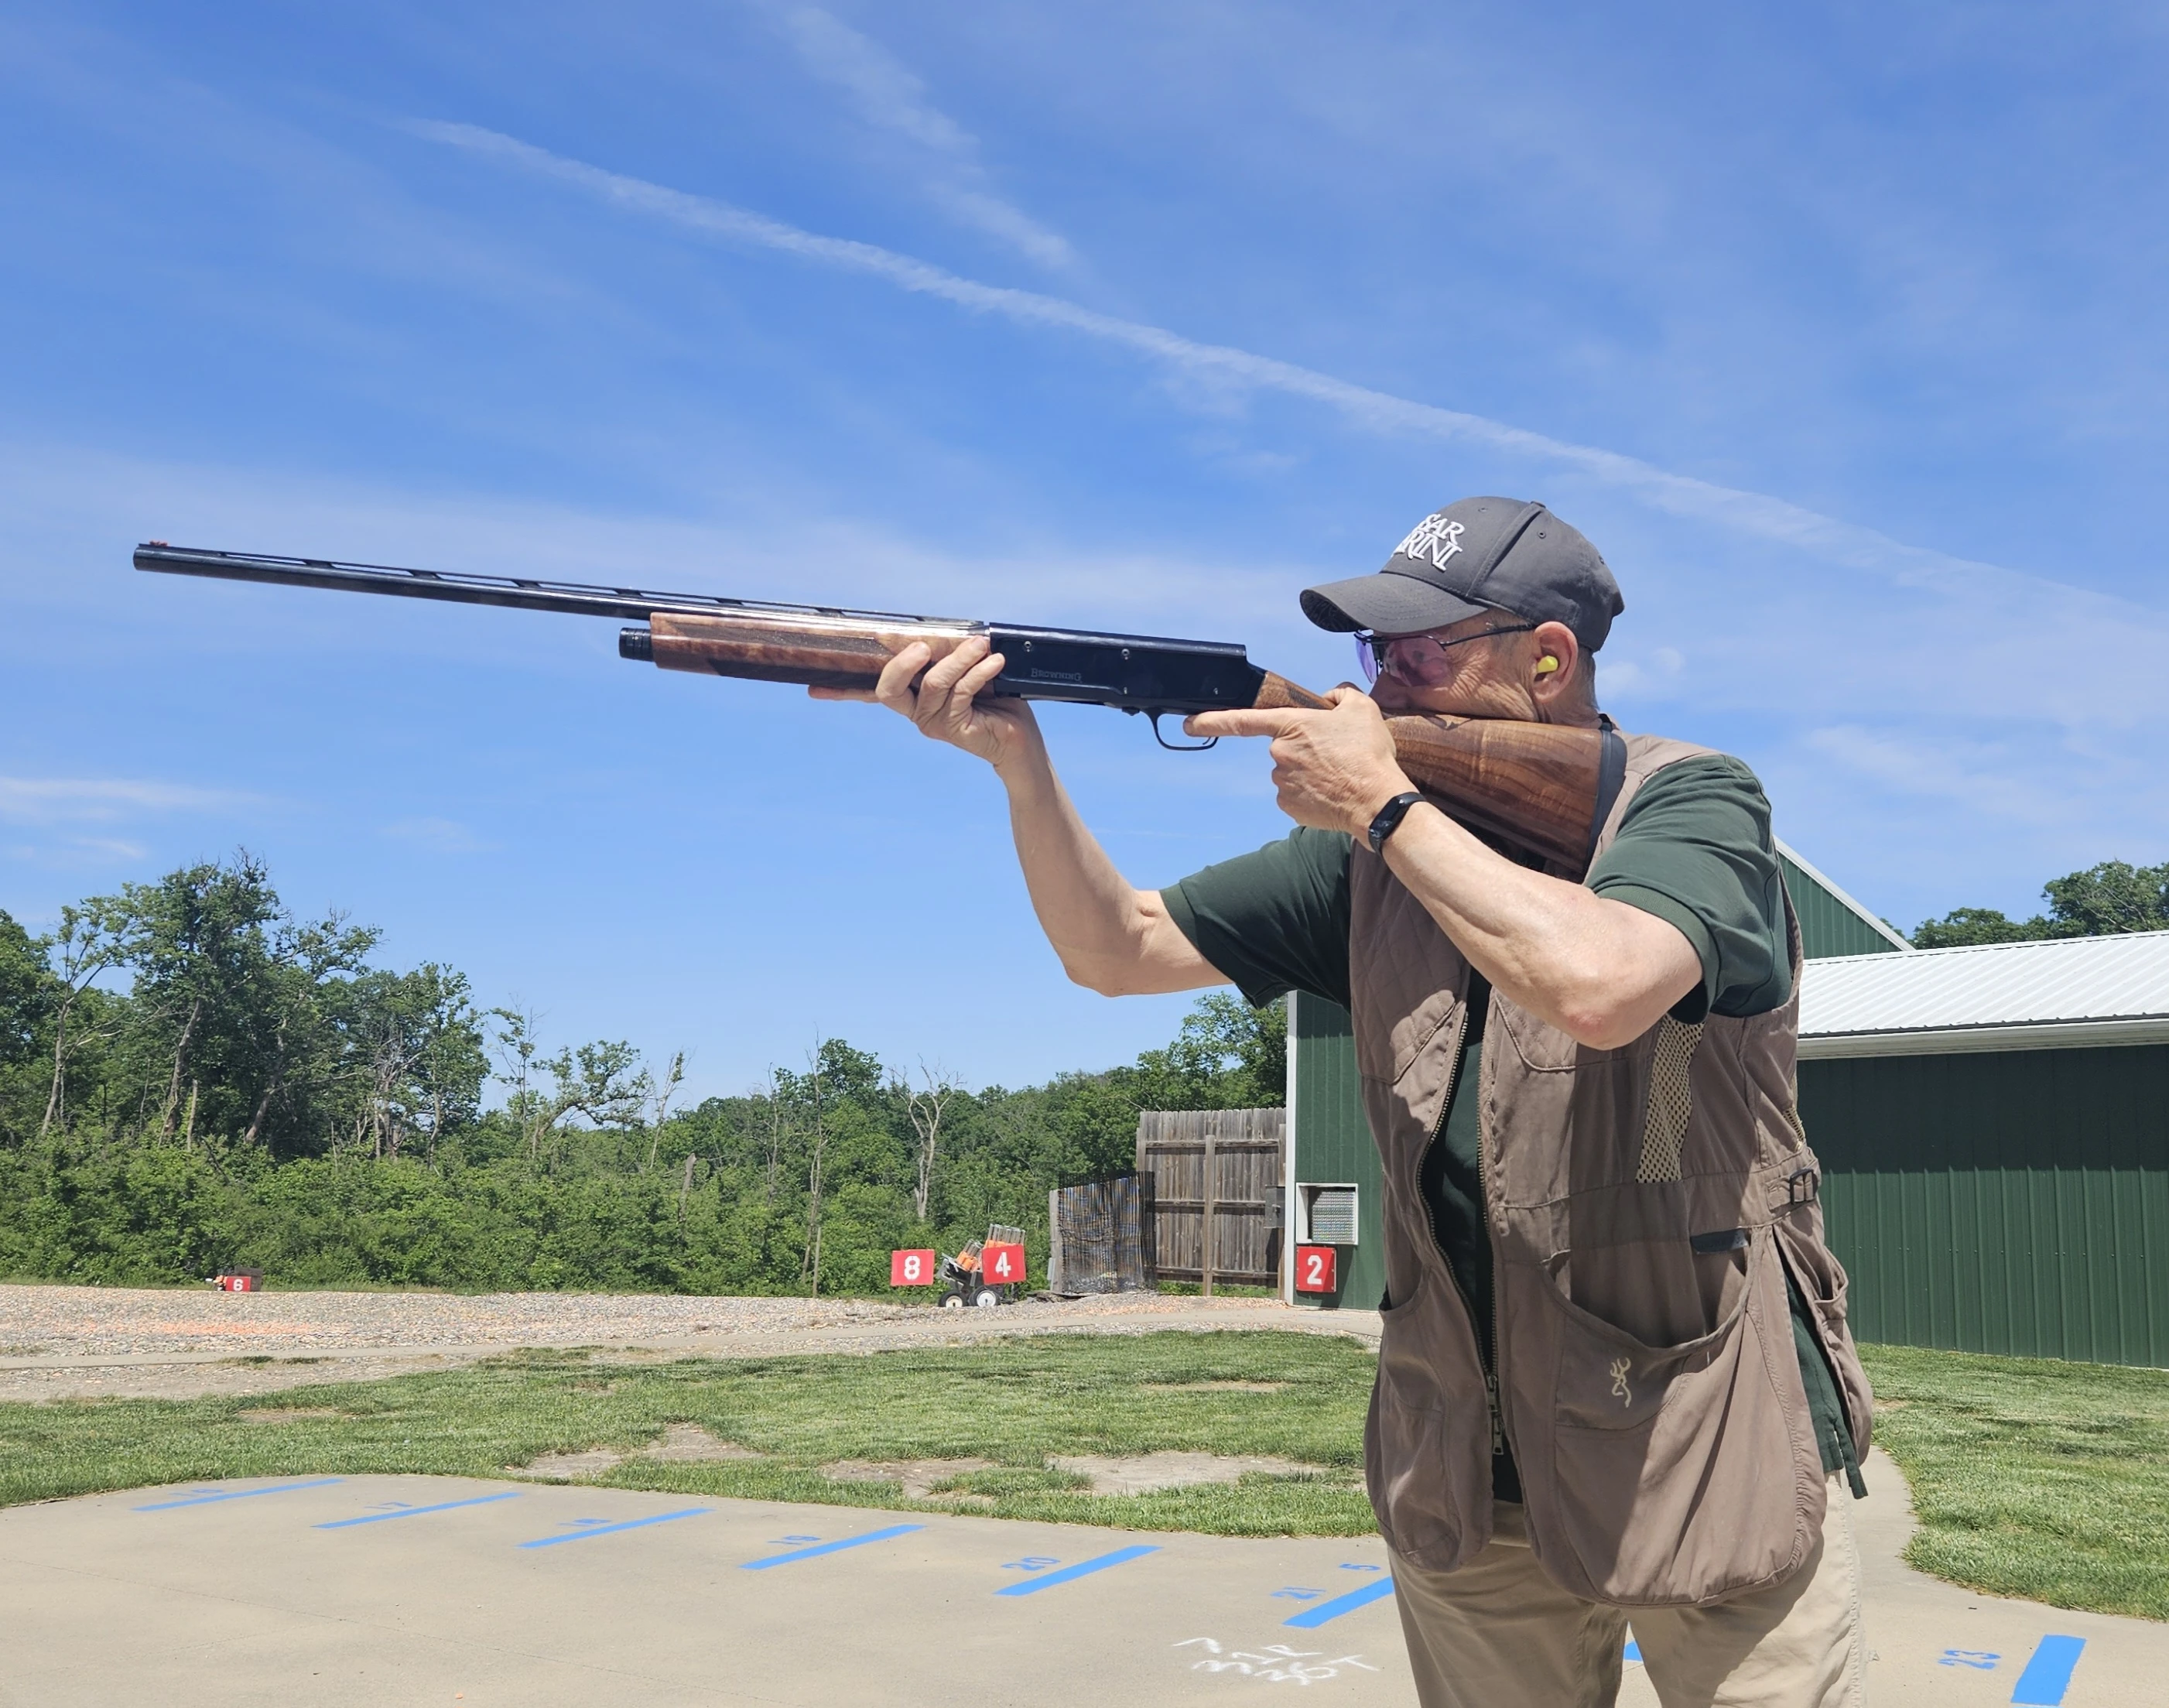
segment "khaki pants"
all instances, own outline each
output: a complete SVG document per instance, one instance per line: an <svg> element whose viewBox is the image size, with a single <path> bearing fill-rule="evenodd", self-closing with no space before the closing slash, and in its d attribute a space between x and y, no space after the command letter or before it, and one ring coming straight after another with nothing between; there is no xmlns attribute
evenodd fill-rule
<svg viewBox="0 0 2169 1708"><path fill-rule="evenodd" d="M1500 1503L1494 1539L1472 1562L1452 1572L1428 1572L1394 1558L1396 1597L1422 1708L1607 1708L1616 1700L1629 1619L1650 1682L1665 1708L1857 1708L1865 1701L1858 1565L1844 1478L1831 1476L1823 1535L1801 1569L1781 1584L1710 1606L1628 1610L1574 1598L1551 1583L1536 1564L1527 1542L1520 1506Z"/></svg>

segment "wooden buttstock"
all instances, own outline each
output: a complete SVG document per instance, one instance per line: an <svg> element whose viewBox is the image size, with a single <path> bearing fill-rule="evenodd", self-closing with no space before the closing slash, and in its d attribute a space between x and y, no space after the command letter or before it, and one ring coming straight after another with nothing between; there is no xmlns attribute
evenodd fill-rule
<svg viewBox="0 0 2169 1708"><path fill-rule="evenodd" d="M871 690L887 661L913 641L925 643L937 659L978 631L967 626L915 625L908 630L883 631L859 618L825 621L818 616L707 616L658 611L648 619L653 660L659 668L745 679L843 689Z"/></svg>
<svg viewBox="0 0 2169 1708"><path fill-rule="evenodd" d="M1604 793L1605 734L1599 729L1508 720L1433 716L1388 716L1399 762L1411 781L1467 827L1526 850L1579 878L1585 870ZM1255 703L1257 707L1316 709L1328 704L1323 697L1268 672Z"/></svg>
<svg viewBox="0 0 2169 1708"><path fill-rule="evenodd" d="M1604 789L1605 734L1599 729L1509 720L1398 716L1388 718L1399 763L1412 782L1469 828L1517 845L1579 879L1586 869Z"/></svg>
<svg viewBox="0 0 2169 1708"><path fill-rule="evenodd" d="M1252 709L1325 709L1330 702L1324 697L1271 672L1264 672L1256 697L1252 702Z"/></svg>

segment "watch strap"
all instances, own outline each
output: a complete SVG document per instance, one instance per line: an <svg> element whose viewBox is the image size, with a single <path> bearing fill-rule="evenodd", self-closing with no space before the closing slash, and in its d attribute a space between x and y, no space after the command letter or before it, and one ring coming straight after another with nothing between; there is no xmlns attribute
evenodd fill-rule
<svg viewBox="0 0 2169 1708"><path fill-rule="evenodd" d="M1373 853L1382 855L1385 843L1399 827L1410 809L1425 798L1420 791L1408 791L1394 797L1383 806L1371 823L1367 834L1369 846Z"/></svg>

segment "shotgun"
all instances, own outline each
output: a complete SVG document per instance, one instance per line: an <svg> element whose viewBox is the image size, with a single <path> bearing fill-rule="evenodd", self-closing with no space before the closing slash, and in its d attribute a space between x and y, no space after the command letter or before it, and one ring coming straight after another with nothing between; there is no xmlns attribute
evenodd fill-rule
<svg viewBox="0 0 2169 1708"><path fill-rule="evenodd" d="M141 570L634 620L619 632L620 656L672 670L834 688L870 689L889 658L913 642L925 643L937 659L968 638L984 634L1005 665L985 692L1033 700L1101 705L1148 717L1163 747L1197 751L1214 743L1170 744L1159 729L1159 718L1222 709L1324 707L1322 697L1250 662L1243 645L1079 631L259 554L177 547L152 541L136 547L133 564ZM1578 880L1623 778L1625 748L1617 732L1496 719L1399 715L1388 719L1401 766L1413 781L1473 831L1516 847Z"/></svg>

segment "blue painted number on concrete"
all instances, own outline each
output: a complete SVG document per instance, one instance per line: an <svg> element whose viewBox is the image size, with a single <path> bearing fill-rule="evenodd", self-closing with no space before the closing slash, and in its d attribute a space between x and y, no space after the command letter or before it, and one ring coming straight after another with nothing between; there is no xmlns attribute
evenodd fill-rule
<svg viewBox="0 0 2169 1708"><path fill-rule="evenodd" d="M2001 1658L2000 1652L1953 1649L1948 1649L1940 1657L1937 1664L1947 1667L1958 1667L1985 1671L1994 1669Z"/></svg>

